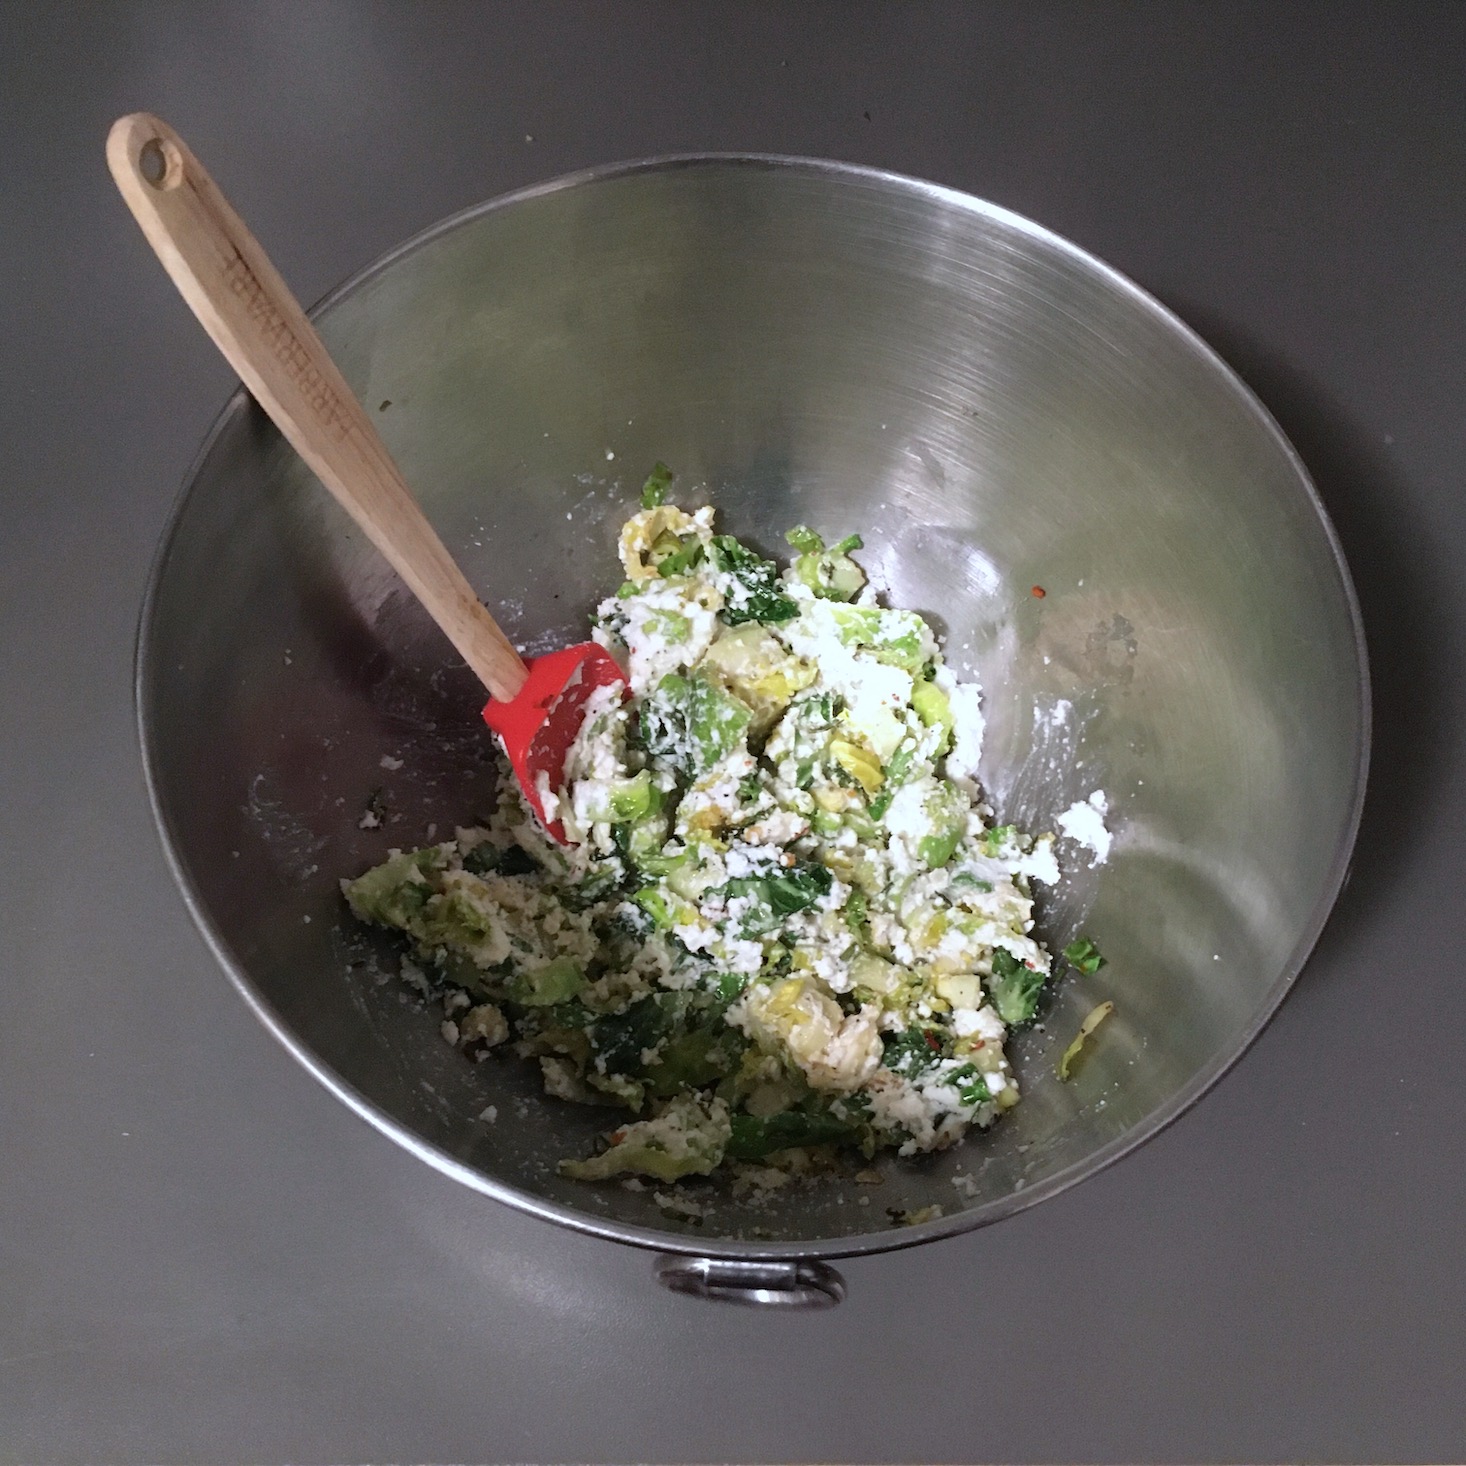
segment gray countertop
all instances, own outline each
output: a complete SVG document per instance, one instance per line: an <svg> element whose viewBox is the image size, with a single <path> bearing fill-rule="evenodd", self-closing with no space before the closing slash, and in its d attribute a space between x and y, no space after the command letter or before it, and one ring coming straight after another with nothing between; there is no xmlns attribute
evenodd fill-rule
<svg viewBox="0 0 1466 1466"><path fill-rule="evenodd" d="M1458 5L514 4L0 5L0 608L4 966L0 973L0 1461L928 1460L1459 1459L1466 1450L1466 1090L1461 873L1466 866L1462 630L1466 609L1466 82L1466 8ZM187 465L232 380L150 255L107 178L101 146L112 117L145 106L179 126L306 300L435 218L512 187L609 159L704 147L824 155L926 176L1027 213L1123 269L1195 324L1249 380L1300 447L1342 536L1363 602L1376 682L1376 760L1353 879L1294 993L1245 1060L1192 1113L1130 1159L1043 1206L961 1240L844 1265L852 1296L831 1314L769 1317L702 1304L657 1290L646 1255L553 1229L460 1188L371 1131L311 1080L256 1023L216 969L169 879L144 798L129 689L134 622L152 550Z"/></svg>

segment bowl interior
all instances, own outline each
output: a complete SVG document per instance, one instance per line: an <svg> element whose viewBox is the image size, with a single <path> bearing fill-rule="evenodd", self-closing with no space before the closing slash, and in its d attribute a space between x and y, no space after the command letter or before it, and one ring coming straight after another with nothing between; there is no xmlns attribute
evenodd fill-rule
<svg viewBox="0 0 1466 1466"><path fill-rule="evenodd" d="M774 551L793 522L866 536L865 564L893 602L930 614L956 667L986 687L986 786L1000 816L1038 829L1096 787L1108 792L1116 849L1102 868L1064 844L1065 881L1042 900L1041 934L1060 945L1082 926L1110 959L1098 975L1065 977L1042 1024L1015 1041L1024 1102L993 1131L937 1157L884 1161L881 1187L836 1180L787 1188L756 1206L717 1199L697 1222L665 1215L653 1194L559 1180L553 1162L584 1150L611 1116L542 1098L536 1075L518 1061L467 1064L397 979L392 952L346 916L337 885L396 847L444 837L491 806L493 774L477 686L370 546L252 405L236 398L207 444L160 556L143 626L138 695L149 778L166 839L191 905L241 989L303 1060L373 1121L472 1184L570 1223L701 1250L854 1250L912 1240L887 1214L940 1203L936 1232L988 1220L1092 1170L1180 1110L1246 1045L1300 967L1341 882L1362 791L1367 693L1353 597L1328 527L1288 446L1229 372L1163 310L1104 266L1011 214L929 186L850 169L764 160L702 159L609 170L473 211L405 247L336 294L317 317L323 334L468 578L527 653L583 639L591 606L619 578L613 538L653 460L675 467L680 501L709 498L726 527ZM1088 1009L1107 998L1116 1010L1075 1079L1060 1084L1054 1066ZM361 827L374 796L387 810L382 829Z"/></svg>

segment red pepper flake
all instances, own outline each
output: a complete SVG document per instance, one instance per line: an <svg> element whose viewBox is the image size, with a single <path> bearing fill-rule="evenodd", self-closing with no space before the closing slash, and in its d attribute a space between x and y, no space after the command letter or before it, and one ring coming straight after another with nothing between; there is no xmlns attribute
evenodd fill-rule
<svg viewBox="0 0 1466 1466"><path fill-rule="evenodd" d="M1031 595L1036 598L1043 599L1046 595L1046 591L1042 586L1038 585L1031 586Z"/></svg>
<svg viewBox="0 0 1466 1466"><path fill-rule="evenodd" d="M936 1052L940 1052L941 1044L936 1034L930 1030L924 1030L924 1038L929 1048Z"/></svg>

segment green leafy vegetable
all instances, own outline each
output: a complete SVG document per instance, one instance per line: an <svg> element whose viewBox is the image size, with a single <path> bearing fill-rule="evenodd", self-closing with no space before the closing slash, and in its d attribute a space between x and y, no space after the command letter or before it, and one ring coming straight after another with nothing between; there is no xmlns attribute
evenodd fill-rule
<svg viewBox="0 0 1466 1466"><path fill-rule="evenodd" d="M731 1004L746 988L748 979L746 974L736 973L721 973L717 980L717 994L719 1001L725 1004Z"/></svg>
<svg viewBox="0 0 1466 1466"><path fill-rule="evenodd" d="M667 856L662 852L670 834L670 816L664 811L654 811L636 822L616 825L612 833L618 850L641 875L651 878L665 876L687 864L691 857L683 850Z"/></svg>
<svg viewBox="0 0 1466 1466"><path fill-rule="evenodd" d="M395 926L409 934L421 954L438 962L453 956L464 984L482 987L484 970L496 967L510 957L510 944L501 913L484 897L482 885L476 876L447 868L452 844L396 854L343 889L349 905L358 919Z"/></svg>
<svg viewBox="0 0 1466 1466"><path fill-rule="evenodd" d="M961 837L961 826L949 826L941 831L925 837L918 842L918 856L929 868L936 869L947 864L954 854Z"/></svg>
<svg viewBox="0 0 1466 1466"><path fill-rule="evenodd" d="M908 777L915 758L915 749L909 741L897 748L884 768L885 781L880 791L870 803L869 812L872 818L878 820L884 817L899 787Z"/></svg>
<svg viewBox="0 0 1466 1466"><path fill-rule="evenodd" d="M1092 940L1081 936L1063 948L1063 955L1070 964L1086 975L1094 975L1106 964L1106 960Z"/></svg>
<svg viewBox="0 0 1466 1466"><path fill-rule="evenodd" d="M728 881L722 889L730 900L741 897L750 898L750 907L742 919L742 935L750 938L765 935L778 929L789 917L813 905L832 890L833 877L828 868L818 864L805 864L763 875L741 877Z"/></svg>
<svg viewBox="0 0 1466 1466"><path fill-rule="evenodd" d="M731 1122L732 1132L725 1154L734 1160L756 1161L774 1152L795 1147L853 1142L858 1132L849 1122L824 1111L807 1112L790 1110L762 1118L740 1112L733 1114Z"/></svg>
<svg viewBox="0 0 1466 1466"><path fill-rule="evenodd" d="M360 920L407 928L437 889L428 877L442 869L444 861L436 846L395 855L345 886L345 894L352 911Z"/></svg>
<svg viewBox="0 0 1466 1466"><path fill-rule="evenodd" d="M943 1081L956 1089L962 1104L966 1106L973 1106L988 1102L993 1096L984 1076L978 1072L975 1066L969 1063L943 1074Z"/></svg>
<svg viewBox="0 0 1466 1466"><path fill-rule="evenodd" d="M603 1153L582 1161L560 1161L560 1173L580 1180L602 1180L626 1173L642 1174L670 1182L686 1175L711 1173L723 1158L730 1134L727 1105L717 1099L707 1102L695 1092L671 1099L661 1114L651 1119L628 1124L611 1133L611 1145Z"/></svg>
<svg viewBox="0 0 1466 1466"><path fill-rule="evenodd" d="M694 534L676 541L675 548L669 547L656 560L657 572L664 578L686 575L703 560L705 546Z"/></svg>
<svg viewBox="0 0 1466 1466"><path fill-rule="evenodd" d="M668 1098L682 1091L710 1085L730 1072L733 1066L729 1040L735 1036L725 1025L721 1034L710 1028L695 1029L670 1039L661 1050L658 1061L647 1070L650 1091L659 1097Z"/></svg>
<svg viewBox="0 0 1466 1466"><path fill-rule="evenodd" d="M647 886L636 892L632 900L645 912L657 929L667 931L676 924L678 908L665 892L654 886Z"/></svg>
<svg viewBox="0 0 1466 1466"><path fill-rule="evenodd" d="M620 781L612 787L610 798L611 812L614 822L635 821L645 818L660 807L660 791L652 784L650 772L644 769L631 779Z"/></svg>
<svg viewBox="0 0 1466 1466"><path fill-rule="evenodd" d="M653 509L663 504L675 476L665 463L658 461L645 481L641 491L641 504L644 509Z"/></svg>
<svg viewBox="0 0 1466 1466"><path fill-rule="evenodd" d="M527 1007L546 1007L565 1002L579 993L585 985L585 975L580 965L571 958L561 957L531 971L514 975L507 985L508 996L515 1002Z"/></svg>
<svg viewBox="0 0 1466 1466"><path fill-rule="evenodd" d="M920 672L935 654L936 646L930 630L922 618L914 612L876 607L835 605L830 608L838 637L844 644L869 650L878 660L914 673Z"/></svg>
<svg viewBox="0 0 1466 1466"><path fill-rule="evenodd" d="M808 789L812 784L816 770L822 766L830 752L834 727L834 699L829 692L802 693L795 697L777 727L765 750L768 757L777 764L787 759L793 762L793 781L800 789Z"/></svg>
<svg viewBox="0 0 1466 1466"><path fill-rule="evenodd" d="M732 536L720 535L712 538L709 553L715 568L730 575L734 582L720 616L727 623L735 626L751 621L778 624L792 619L799 614L798 604L785 594L781 588L778 567L749 549Z"/></svg>
<svg viewBox="0 0 1466 1466"><path fill-rule="evenodd" d="M955 727L955 720L948 695L932 681L920 680L914 686L912 697L912 706L925 726L941 728L943 735L936 751L940 754L950 746Z"/></svg>
<svg viewBox="0 0 1466 1466"><path fill-rule="evenodd" d="M561 899L567 910L574 911L586 910L607 898L626 884L626 872L620 863L612 859L597 862L596 866L588 870L573 887L565 891Z"/></svg>
<svg viewBox="0 0 1466 1466"><path fill-rule="evenodd" d="M982 893L991 893L994 888L992 882L978 877L966 870L960 870L953 874L949 883L948 890L955 892L965 888L969 888Z"/></svg>
<svg viewBox="0 0 1466 1466"><path fill-rule="evenodd" d="M464 869L474 874L483 875L492 873L508 877L526 875L539 868L533 857L519 845L497 846L489 841L483 841L471 849L462 859Z"/></svg>
<svg viewBox="0 0 1466 1466"><path fill-rule="evenodd" d="M899 1075L911 1077L928 1069L945 1057L947 1049L941 1034L935 1030L912 1026L898 1032L883 1034L883 1065Z"/></svg>
<svg viewBox="0 0 1466 1466"><path fill-rule="evenodd" d="M928 868L935 869L946 865L954 855L966 828L967 806L962 796L950 785L932 782L923 800L923 811L929 823L929 833L917 842L917 855Z"/></svg>
<svg viewBox="0 0 1466 1466"><path fill-rule="evenodd" d="M992 974L987 984L994 1006L1004 1022L1012 1027L1029 1022L1036 1013L1040 994L1046 980L1046 974L1028 967L1004 948L996 948L993 954Z"/></svg>
<svg viewBox="0 0 1466 1466"><path fill-rule="evenodd" d="M507 941L499 918L457 884L429 898L409 928L421 946L429 949L456 948L470 955L482 965L492 965L508 956Z"/></svg>
<svg viewBox="0 0 1466 1466"><path fill-rule="evenodd" d="M865 585L866 578L863 571L849 556L850 551L862 548L863 542L859 534L852 534L827 550L821 537L807 526L797 526L786 534L786 540L801 552L793 566L796 577L818 597L845 602L854 598Z"/></svg>
<svg viewBox="0 0 1466 1466"><path fill-rule="evenodd" d="M746 704L705 677L671 674L664 676L651 696L642 705L640 717L641 740L648 753L666 758L681 773L695 777L728 755L743 741L752 715Z"/></svg>
<svg viewBox="0 0 1466 1466"><path fill-rule="evenodd" d="M641 1055L654 1047L668 1035L671 1026L669 1017L654 995L631 1004L623 1013L598 1017L589 1029L592 1056L596 1068L601 1072L639 1077L647 1069Z"/></svg>

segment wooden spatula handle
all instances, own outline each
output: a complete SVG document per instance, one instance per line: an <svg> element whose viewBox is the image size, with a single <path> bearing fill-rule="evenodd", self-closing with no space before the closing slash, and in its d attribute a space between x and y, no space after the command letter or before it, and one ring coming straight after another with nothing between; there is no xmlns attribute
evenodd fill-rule
<svg viewBox="0 0 1466 1466"><path fill-rule="evenodd" d="M120 119L110 131L106 153L116 184L181 294L254 397L297 451L381 551L495 698L507 702L522 688L527 667L477 597L421 511L381 439L278 272L182 139L159 118L140 112Z"/></svg>

